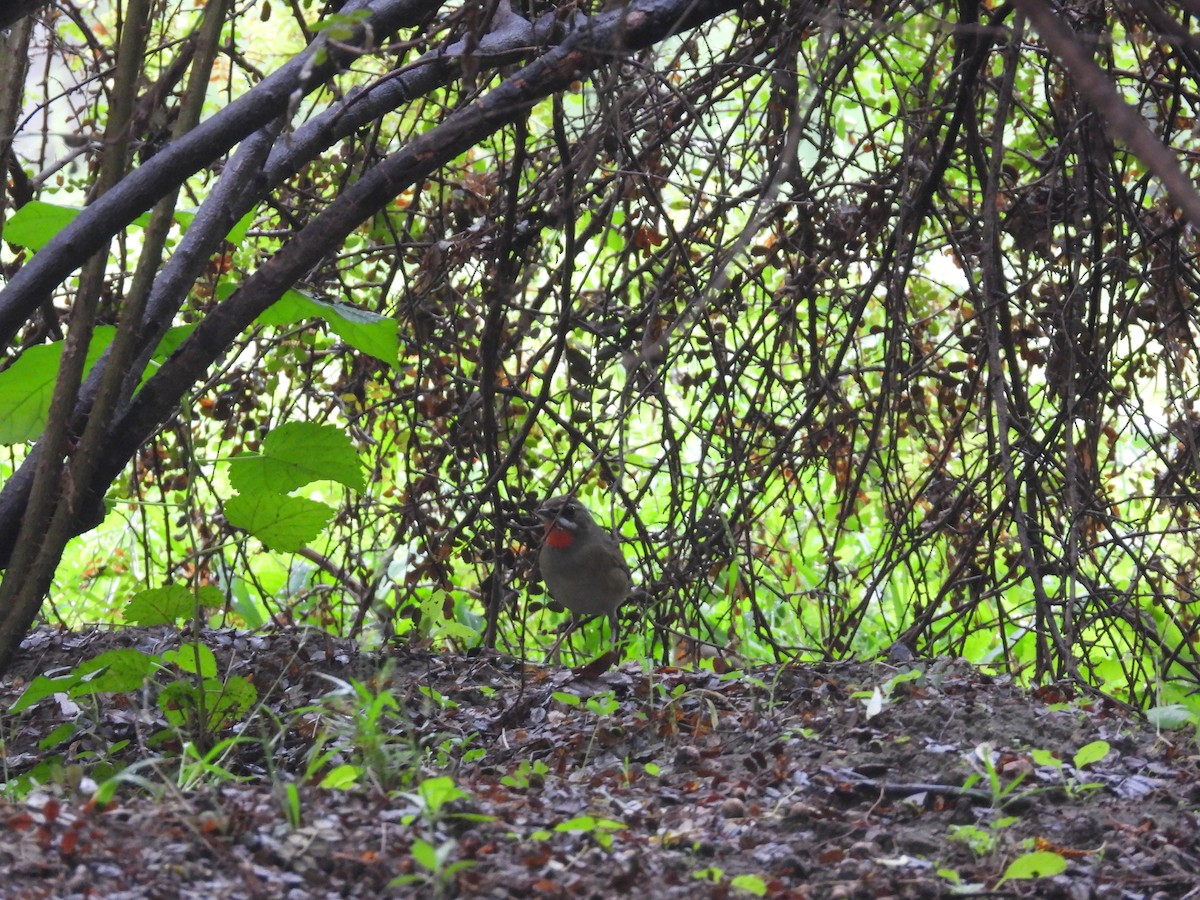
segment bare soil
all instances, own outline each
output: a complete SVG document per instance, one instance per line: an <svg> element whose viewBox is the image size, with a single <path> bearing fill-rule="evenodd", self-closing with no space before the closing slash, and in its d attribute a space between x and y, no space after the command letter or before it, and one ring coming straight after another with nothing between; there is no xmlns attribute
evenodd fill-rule
<svg viewBox="0 0 1200 900"><path fill-rule="evenodd" d="M248 676L259 694L257 714L229 733L245 738L214 757L206 778L180 764L184 741L167 727L155 699L170 670L140 691L74 698L58 695L16 714L7 712L34 675L60 673L106 649L132 646L156 655L180 642L168 628L31 634L17 666L0 683L1 780L12 785L50 759L54 775L20 799L0 800L0 896L25 898L596 897L920 898L970 894L1059 898L1200 897L1200 778L1194 734L1156 732L1112 703L1054 685L1029 693L953 659L760 667L725 675L629 662L603 672L538 666L501 656L460 657L403 649L370 655L320 632L204 633L223 674ZM1052 850L1068 860L1065 872L1040 878L1002 880L1009 863L1032 850ZM444 775L465 795L433 811L418 785ZM339 765L371 763L348 790L319 786ZM319 699L341 689L381 698L377 721L347 700ZM94 802L94 784L121 767L127 777L106 807ZM1078 769L1071 763L1079 749L1099 739L1110 745L1105 757ZM440 877L420 862L420 840L442 849ZM1055 753L1063 767L1035 763L1036 749ZM314 746L335 752L314 764Z"/></svg>

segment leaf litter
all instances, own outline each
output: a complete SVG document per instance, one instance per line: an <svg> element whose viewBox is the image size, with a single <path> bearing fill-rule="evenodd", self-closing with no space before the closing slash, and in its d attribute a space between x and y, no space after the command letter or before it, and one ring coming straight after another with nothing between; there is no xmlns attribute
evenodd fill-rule
<svg viewBox="0 0 1200 900"><path fill-rule="evenodd" d="M1200 897L1200 774L1193 730L1156 731L1112 702L1058 683L1029 691L953 659L758 666L729 674L628 662L610 669L536 666L493 653L467 657L399 647L371 655L319 631L203 632L224 676L244 676L260 700L254 716L213 737L215 757L188 750L181 728L170 729L154 698L177 674L165 669L141 690L74 697L55 694L18 713L8 712L33 677L64 672L106 650L133 647L158 656L179 646L179 633L163 627L69 633L37 629L0 685L6 800L0 800L0 896L29 898L288 897L682 897L912 898L982 894L1055 898ZM122 780L109 803L97 804L95 790L112 776Z"/></svg>

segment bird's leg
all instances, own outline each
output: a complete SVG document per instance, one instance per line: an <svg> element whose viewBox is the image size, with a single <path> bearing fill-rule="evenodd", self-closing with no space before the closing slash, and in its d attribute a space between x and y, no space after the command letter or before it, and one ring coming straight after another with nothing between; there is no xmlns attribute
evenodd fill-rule
<svg viewBox="0 0 1200 900"><path fill-rule="evenodd" d="M565 638L571 634L582 622L573 613L567 628L561 631L558 637L547 654L545 658L544 664L548 664L556 654Z"/></svg>
<svg viewBox="0 0 1200 900"><path fill-rule="evenodd" d="M620 625L617 611L613 610L608 615L610 626L610 635L612 647L620 657Z"/></svg>

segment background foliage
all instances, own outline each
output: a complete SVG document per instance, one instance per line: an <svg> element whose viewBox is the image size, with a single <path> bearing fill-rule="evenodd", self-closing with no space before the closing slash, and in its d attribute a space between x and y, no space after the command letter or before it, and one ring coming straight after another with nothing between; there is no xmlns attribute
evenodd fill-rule
<svg viewBox="0 0 1200 900"><path fill-rule="evenodd" d="M1199 68L1189 17L1148 4L984 5L756 3L726 12L711 3L664 39L597 56L535 102L513 103L504 92L537 89L518 67L548 58L573 26L613 19L632 36L652 2L602 11L585 3L410 4L415 20L394 33L354 31L362 14L265 3L222 10L201 118L211 122L299 59L329 76L281 96L287 111L243 143L264 142L249 210L231 217L171 308L150 306L131 323L122 320L155 224L116 231L96 280L92 361L110 325L133 332L129 379L106 427L120 439L137 379L168 371L171 351L207 346L213 360L111 485L105 524L73 543L58 569L44 614L71 623L100 618L142 586L219 587L225 623L307 622L354 635L425 637L442 646L492 643L517 654L548 637L533 565L534 509L544 497L572 490L622 533L641 590L625 608L636 651L654 655L829 656L884 653L897 641L922 654L957 653L1036 678L1075 677L1136 703L1185 702L1195 680L1196 480L1195 233L1177 210L1189 204L1112 124L1131 114L1191 172ZM29 47L23 93L8 105L3 278L64 241L62 211L101 194L123 45L133 21L146 29L117 185L158 176L149 161L171 147L203 27L191 5L82 6L59 0L14 39ZM0 322L22 311L3 361L6 495L51 413L50 388L90 276L66 276L37 309L0 300ZM171 265L239 164L222 152L185 179L148 281L178 277ZM271 481L268 522L246 517L245 455L276 446L296 466L320 433L343 467ZM225 345L194 339L263 283L262 310ZM1063 67L1039 37L1049 13L1077 52L1094 68ZM382 196L371 186L413 157L430 165L410 186ZM497 127L460 147L437 137L486 114ZM263 528L295 515L302 500L309 520L284 543ZM303 277L270 279L290 260L303 260ZM329 427L287 441L289 422ZM427 85L416 78L444 64L446 77ZM510 36L519 50L480 50Z"/></svg>

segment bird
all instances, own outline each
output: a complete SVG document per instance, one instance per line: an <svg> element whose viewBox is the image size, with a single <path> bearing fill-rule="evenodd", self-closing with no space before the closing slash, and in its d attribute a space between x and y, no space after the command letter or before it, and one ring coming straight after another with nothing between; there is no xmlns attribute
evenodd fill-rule
<svg viewBox="0 0 1200 900"><path fill-rule="evenodd" d="M588 509L576 497L565 495L548 499L536 512L544 526L544 536L538 559L542 577L552 598L571 612L571 624L556 640L546 658L548 662L567 636L586 621L600 615L608 616L613 644L617 645L619 624L616 611L629 595L632 584L630 571L617 540L595 521Z"/></svg>

